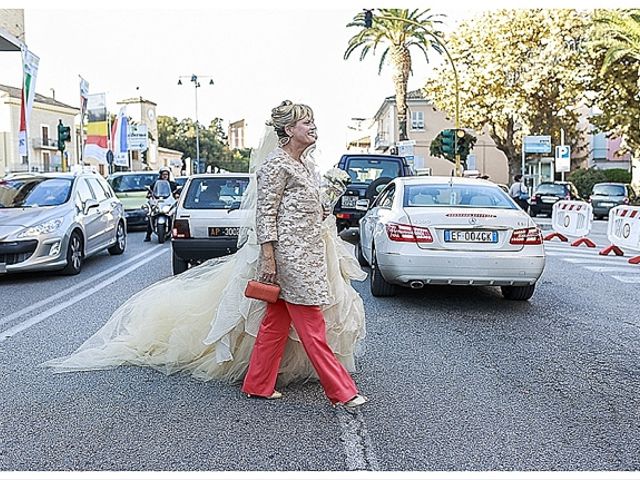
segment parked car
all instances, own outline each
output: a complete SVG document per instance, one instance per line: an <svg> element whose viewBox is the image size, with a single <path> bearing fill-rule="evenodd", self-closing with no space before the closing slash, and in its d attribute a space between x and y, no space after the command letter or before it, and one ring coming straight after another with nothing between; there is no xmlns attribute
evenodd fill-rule
<svg viewBox="0 0 640 480"><path fill-rule="evenodd" d="M171 241L172 249L172 268L175 275L182 273L190 267L209 259L230 254L237 251L238 234L241 223L240 201L252 177L251 174L229 173L227 174L201 174L190 176L179 199L174 222Z"/></svg>
<svg viewBox="0 0 640 480"><path fill-rule="evenodd" d="M640 198L630 185L622 183L598 183L593 186L592 192L589 201L592 205L594 218L601 219L609 215L610 209L616 206L626 204L639 204Z"/></svg>
<svg viewBox="0 0 640 480"><path fill-rule="evenodd" d="M158 177L157 172L149 171L143 172L117 172L110 175L107 179L113 190L124 206L127 223L128 228L146 228L147 222L147 211L143 208L147 201L147 195L148 191L146 187L151 186Z"/></svg>
<svg viewBox="0 0 640 480"><path fill-rule="evenodd" d="M61 270L67 274L80 274L84 260L91 255L107 249L112 256L122 254L126 247L126 221L123 206L109 185L99 174L79 172L81 173L33 174L26 173L0 179L0 273L22 272L40 270Z"/></svg>
<svg viewBox="0 0 640 480"><path fill-rule="evenodd" d="M582 200L575 185L570 182L555 181L551 182L544 182L540 183L532 195L529 201L530 205L530 215L533 217L540 214L545 214L551 217L554 204L560 200Z"/></svg>
<svg viewBox="0 0 640 480"><path fill-rule="evenodd" d="M357 227L360 219L365 213L356 210L356 202L361 199L368 199L372 201L386 184L396 177L415 176L415 173L404 157L391 155L355 154L346 154L341 157L337 167L348 172L351 178L351 182L348 186L346 191L334 208L338 232L346 228Z"/></svg>
<svg viewBox="0 0 640 480"><path fill-rule="evenodd" d="M370 286L373 296L389 296L394 294L398 285L417 289L431 284L500 286L504 298L516 300L527 300L533 295L536 283L543 271L545 259L541 233L533 220L498 186L490 181L466 178L433 176L429 177L397 178L390 182L369 207L366 200L359 200L359 208L368 208L366 214L360 221L360 238L356 248L356 255L361 264L371 266Z"/></svg>

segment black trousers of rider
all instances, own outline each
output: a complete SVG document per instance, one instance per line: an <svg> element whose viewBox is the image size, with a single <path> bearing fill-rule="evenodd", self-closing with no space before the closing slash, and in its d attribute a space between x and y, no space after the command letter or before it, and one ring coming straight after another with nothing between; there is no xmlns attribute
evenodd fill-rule
<svg viewBox="0 0 640 480"><path fill-rule="evenodd" d="M149 217L147 217L146 233L146 237L149 238L151 237L152 231L151 218Z"/></svg>

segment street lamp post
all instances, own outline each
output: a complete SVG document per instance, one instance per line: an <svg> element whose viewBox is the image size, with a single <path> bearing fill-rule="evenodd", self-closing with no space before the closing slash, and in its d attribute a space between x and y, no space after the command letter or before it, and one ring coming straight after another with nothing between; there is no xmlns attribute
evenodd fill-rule
<svg viewBox="0 0 640 480"><path fill-rule="evenodd" d="M194 171L195 174L199 173L200 152L199 135L198 107L198 89L201 85L200 83L200 79L210 79L208 84L213 86L214 82L211 76L206 76L191 74L192 75L180 76L178 81L178 85L182 85L182 79L187 78L194 84L195 98L195 115L196 137L196 161Z"/></svg>
<svg viewBox="0 0 640 480"><path fill-rule="evenodd" d="M452 57L444 44L440 39L422 25L419 23L409 19L393 16L381 15L376 17L377 18L395 21L400 21L420 28L440 46L446 54L453 71L455 84L456 101L455 108L455 124L456 134L459 130L459 80L457 70ZM455 168L456 176L461 176L460 168L461 166L460 156L457 150L457 135L454 136ZM365 26L369 24L373 21L373 15L371 14L371 10L365 10Z"/></svg>

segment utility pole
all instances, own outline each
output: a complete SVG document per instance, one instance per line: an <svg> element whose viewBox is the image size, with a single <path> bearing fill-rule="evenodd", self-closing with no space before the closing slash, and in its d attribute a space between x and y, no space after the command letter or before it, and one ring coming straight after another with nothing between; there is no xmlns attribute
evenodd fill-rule
<svg viewBox="0 0 640 480"><path fill-rule="evenodd" d="M199 173L200 159L199 125L198 114L198 89L201 85L199 80L201 79L210 78L209 85L214 85L214 82L211 76L199 76L195 74L191 74L190 76L180 76L178 81L178 85L182 85L182 78L189 78L189 81L194 84L195 96L195 118L196 140L196 159L194 171L193 173Z"/></svg>

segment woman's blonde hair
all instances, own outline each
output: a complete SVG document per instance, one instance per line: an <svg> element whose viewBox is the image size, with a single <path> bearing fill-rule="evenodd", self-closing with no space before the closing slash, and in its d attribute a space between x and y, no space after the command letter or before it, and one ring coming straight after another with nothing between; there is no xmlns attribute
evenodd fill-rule
<svg viewBox="0 0 640 480"><path fill-rule="evenodd" d="M290 136L285 131L286 126L293 126L298 121L307 118L313 119L313 111L309 106L302 104L295 104L289 100L284 100L280 105L272 109L271 120L267 122L267 125L273 126L279 139L286 139Z"/></svg>

